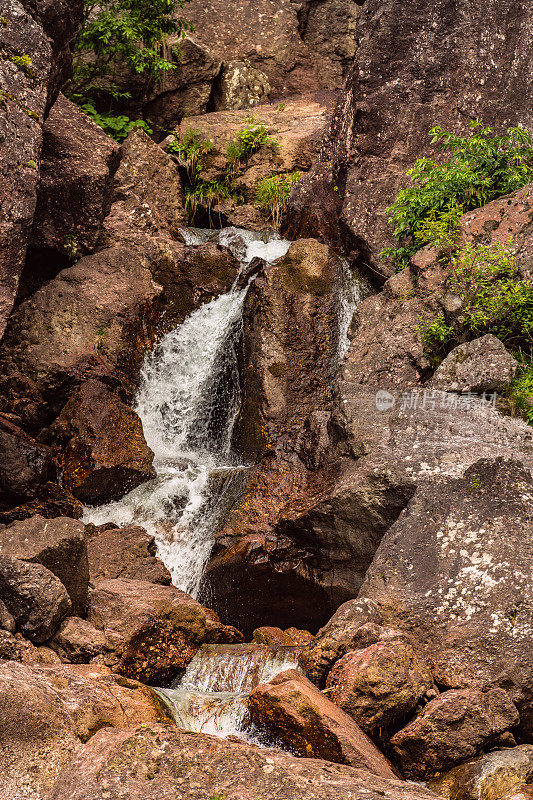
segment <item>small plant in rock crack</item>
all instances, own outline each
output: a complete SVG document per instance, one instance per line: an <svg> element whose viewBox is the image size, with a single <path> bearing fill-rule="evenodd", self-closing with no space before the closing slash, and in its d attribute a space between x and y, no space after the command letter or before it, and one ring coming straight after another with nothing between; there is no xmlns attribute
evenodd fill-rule
<svg viewBox="0 0 533 800"><path fill-rule="evenodd" d="M247 126L237 134L236 138L227 144L225 153L228 166L228 174L234 174L238 172L241 163L247 159L254 153L266 146L274 148L278 147L278 139L274 136L270 136L264 123L257 122L251 117Z"/></svg>
<svg viewBox="0 0 533 800"><path fill-rule="evenodd" d="M204 157L213 151L213 143L204 137L202 133L192 128L189 128L182 132L179 138L175 137L168 145L168 149L173 157L186 168L189 180L193 181L200 173L204 168Z"/></svg>
<svg viewBox="0 0 533 800"><path fill-rule="evenodd" d="M199 207L206 209L208 214L210 225L212 221L212 208L222 200L233 197L231 190L223 181L205 181L199 180L192 186L185 187L185 207L193 221Z"/></svg>
<svg viewBox="0 0 533 800"><path fill-rule="evenodd" d="M16 55L11 57L11 61L18 69L31 78L35 77L32 68L32 64L31 57L27 54L23 54L21 55Z"/></svg>
<svg viewBox="0 0 533 800"><path fill-rule="evenodd" d="M127 137L131 130L138 128L143 129L150 136L153 132L152 128L143 120L132 120L126 115L115 116L111 114L99 113L91 103L85 103L81 107L84 112L98 125L102 128L107 135L119 142L123 142Z"/></svg>
<svg viewBox="0 0 533 800"><path fill-rule="evenodd" d="M509 391L509 400L512 408L520 414L529 424L533 426L533 359L532 355L526 356L521 352L514 354L519 362L519 366L516 377Z"/></svg>
<svg viewBox="0 0 533 800"><path fill-rule="evenodd" d="M417 328L424 347L424 351L426 355L436 368L445 354L447 345L454 335L454 329L446 324L446 321L443 315L439 315L434 321L430 322L419 316L419 322Z"/></svg>
<svg viewBox="0 0 533 800"><path fill-rule="evenodd" d="M446 160L439 160L423 157L407 173L410 178L410 185L400 191L396 200L387 210L398 245L382 251L381 256L392 260L398 270L405 268L418 248L434 240L435 225L446 225L453 217L486 204L497 198L519 189L533 179L533 140L529 132L520 127L510 127L501 135L496 135L493 129L476 120L470 123L470 136L462 136L451 133L438 126L431 129L429 134L438 156L443 156Z"/></svg>
<svg viewBox="0 0 533 800"><path fill-rule="evenodd" d="M276 227L279 226L283 210L292 189L301 177L301 173L297 171L293 173L288 173L284 175L273 175L260 181L257 187L255 201L260 210L268 216L273 222Z"/></svg>

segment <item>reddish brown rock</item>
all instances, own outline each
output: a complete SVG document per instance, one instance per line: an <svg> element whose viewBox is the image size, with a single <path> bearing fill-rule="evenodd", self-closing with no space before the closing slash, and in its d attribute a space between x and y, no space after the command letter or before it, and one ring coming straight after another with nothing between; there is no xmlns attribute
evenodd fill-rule
<svg viewBox="0 0 533 800"><path fill-rule="evenodd" d="M21 2L15 0L6 0L2 8L0 76L2 88L2 112L0 122L2 149L0 160L0 196L2 200L2 216L0 220L0 336L2 335L16 296L19 278L23 268L35 210L44 117L57 95L60 82L67 77L71 57L69 44L82 18L82 3L77 0L62 0L61 4ZM17 56L24 56L31 66L16 65Z"/></svg>
<svg viewBox="0 0 533 800"><path fill-rule="evenodd" d="M132 728L140 724L170 722L156 695L149 689L136 682L113 675L104 667L61 665L50 667L28 667L13 662L0 664L0 737L2 741L0 788L5 798L33 797L44 798L73 754L101 728Z"/></svg>
<svg viewBox="0 0 533 800"><path fill-rule="evenodd" d="M67 617L62 623L48 644L59 656L63 662L72 663L86 663L105 652L106 648L106 642L104 633L97 629L86 620L76 617Z"/></svg>
<svg viewBox="0 0 533 800"><path fill-rule="evenodd" d="M117 800L126 792L129 800L203 800L207 797L226 796L232 800L254 800L262 794L269 797L278 795L286 800L338 800L339 796L377 800L435 800L436 795L422 786L378 777L362 770L314 759L303 759L205 735L185 733L159 726L150 725L128 732L102 730L97 733L84 749L80 750L60 776L50 796L50 800L101 800L103 786L109 794L110 800Z"/></svg>
<svg viewBox="0 0 533 800"><path fill-rule="evenodd" d="M56 479L58 471L50 449L34 440L6 418L0 416L0 511L6 511L14 506L21 505L36 498L45 491L45 487L47 483Z"/></svg>
<svg viewBox="0 0 533 800"><path fill-rule="evenodd" d="M138 580L115 579L99 582L91 596L88 617L90 623L104 632L107 651L106 662L115 672L156 685L162 685L170 680L188 664L201 644L205 642L232 643L242 641L242 636L234 628L222 625L216 615L173 586L161 586Z"/></svg>
<svg viewBox="0 0 533 800"><path fill-rule="evenodd" d="M74 104L61 95L54 105L43 129L43 151L36 211L34 220L31 247L36 252L30 253L30 263L25 272L35 271L36 262L49 270L41 276L47 280L60 270L53 271L53 263L59 264L68 259L75 260L94 250L102 221L109 209L112 179L119 162L119 145ZM37 276L32 275L28 280L35 285Z"/></svg>
<svg viewBox="0 0 533 800"><path fill-rule="evenodd" d="M472 757L494 741L498 735L517 724L519 720L518 712L506 692L500 689L492 689L486 692L475 690L449 690L427 704L420 716L392 737L391 741L395 754L405 775L411 778L429 778Z"/></svg>
<svg viewBox="0 0 533 800"><path fill-rule="evenodd" d="M493 751L458 767L430 782L431 788L442 796L453 800L497 800L508 799L524 800L520 793L520 787L524 781L533 779L533 745L522 745L517 747Z"/></svg>
<svg viewBox="0 0 533 800"><path fill-rule="evenodd" d="M52 636L63 619L71 612L71 601L65 588L55 575L40 564L23 562L9 556L0 556L0 595L6 607L16 622L17 629L34 643L42 643Z"/></svg>
<svg viewBox="0 0 533 800"><path fill-rule="evenodd" d="M365 732L369 734L401 724L433 685L432 675L427 665L406 642L395 640L388 642L379 642L363 649L348 653L339 660L329 674L327 681L330 699L349 714Z"/></svg>
<svg viewBox="0 0 533 800"><path fill-rule="evenodd" d="M437 683L447 688L476 687L499 685L506 689L520 710L522 728L526 737L531 735L533 720L532 711L533 639L530 618L533 600L531 592L532 551L531 547L533 482L530 471L519 462L499 458L481 460L465 471L464 477L433 480L420 487L408 509L386 534L367 574L360 595L378 603L385 619L395 627L408 631L424 649Z"/></svg>
<svg viewBox="0 0 533 800"><path fill-rule="evenodd" d="M306 757L320 757L335 762L348 764L388 778L394 777L394 772L386 760L348 715L341 711L333 704L297 670L286 670L268 683L260 685L253 690L247 701L252 719L259 725L284 742L293 752Z"/></svg>
<svg viewBox="0 0 533 800"><path fill-rule="evenodd" d="M250 631L259 625L312 627L325 621L325 615L337 600L345 598L322 572L323 559L319 542L298 532L292 542L290 523L328 494L332 487L334 469L327 464L329 441L327 426L333 402L332 385L338 350L337 299L341 278L342 264L332 251L314 240L295 242L286 256L257 277L247 296L244 314L244 350L242 368L243 403L234 430L234 444L243 455L260 463L250 474L241 501L218 536L206 575L215 606ZM261 605L254 601L261 596Z"/></svg>
<svg viewBox="0 0 533 800"><path fill-rule="evenodd" d="M84 503L95 505L118 499L139 485L156 476L153 467L153 454L146 444L140 419L134 411L123 403L100 382L92 380L82 384L63 409L55 426L58 435L67 442L63 463L63 485Z"/></svg>
<svg viewBox="0 0 533 800"><path fill-rule="evenodd" d="M159 584L168 585L172 582L170 574L162 562L155 556L156 548L154 538L139 526L131 525L121 528L109 525L99 527L87 526L87 545L90 577L92 582L117 578L132 578Z"/></svg>
<svg viewBox="0 0 533 800"><path fill-rule="evenodd" d="M116 247L83 258L74 266L64 270L18 306L12 316L0 350L0 372L11 377L14 371L32 376L34 404L39 396L44 420L55 418L76 386L90 378L101 378L115 386L121 377L127 381L136 375L146 349L151 345L161 288L153 282L146 260L132 249ZM20 403L21 414L24 418L24 402Z"/></svg>
<svg viewBox="0 0 533 800"><path fill-rule="evenodd" d="M254 108L254 120L265 125L270 136L276 139L276 146L263 146L243 163L236 180L238 194L242 196L244 203L225 200L212 208L215 218L219 215L224 224L236 225L255 230L271 230L274 222L262 214L255 205L257 188L260 181L268 176L308 171L318 155L322 138L328 124L334 100L333 93L306 94L288 99L282 106L260 105ZM223 180L227 169L226 149L229 142L235 140L239 133L249 125L249 110L220 111L184 119L174 135L179 136L191 129L213 143L213 151L204 158L205 166L202 176L209 180Z"/></svg>
<svg viewBox="0 0 533 800"><path fill-rule="evenodd" d="M265 626L253 631L253 635L252 638L253 642L271 647L282 646L294 646L294 639L280 628Z"/></svg>
<svg viewBox="0 0 533 800"><path fill-rule="evenodd" d="M9 556L25 561L41 564L53 573L63 584L69 593L74 614L82 612L86 609L89 575L87 556L87 548L84 523L63 517L48 520L38 515L23 521L14 523L0 531L0 556Z"/></svg>
<svg viewBox="0 0 533 800"><path fill-rule="evenodd" d="M528 1L490 0L481 7L464 0L458 3L425 1L406 4L402 0L366 0L358 19L357 48L353 70L316 168L294 193L286 218L289 236L311 234L340 237L354 260L367 265L371 274L391 275L391 265L379 258L380 251L393 243L392 228L387 221L386 210L409 180L405 173L421 155L435 155L427 133L436 123L459 134L465 132L470 121L476 118L501 130L516 123L531 129L533 120L530 103L531 73L533 12ZM501 65L515 63L512 74ZM486 58L485 43L490 42L490 58ZM502 20L505 20L505 34L500 37ZM502 105L507 109L502 118Z"/></svg>

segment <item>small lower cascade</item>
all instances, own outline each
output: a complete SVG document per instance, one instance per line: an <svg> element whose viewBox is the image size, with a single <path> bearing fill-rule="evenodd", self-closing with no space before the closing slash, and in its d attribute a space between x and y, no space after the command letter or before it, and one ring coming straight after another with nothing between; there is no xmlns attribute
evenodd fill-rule
<svg viewBox="0 0 533 800"><path fill-rule="evenodd" d="M183 677L171 689L157 689L158 693L164 701L179 727L188 731L206 733L225 738L232 736L258 743L262 738L248 718L246 700L250 692L261 683L267 682L284 670L297 667L296 648L281 648L276 650L260 645L203 645L190 663Z"/></svg>
<svg viewBox="0 0 533 800"><path fill-rule="evenodd" d="M242 467L231 454L231 435L240 400L236 348L241 328L242 309L248 288L240 286L238 277L231 291L212 300L192 313L181 325L169 333L145 359L135 409L142 421L146 441L155 454L154 465L158 477L135 489L119 501L102 506L85 509L84 521L99 525L110 521L120 526L135 523L144 527L155 539L160 557L171 573L174 585L196 598L199 593L203 572L213 544L212 532L226 500L231 502L231 488ZM219 232L196 230L182 231L185 240L192 245L200 244L216 236L219 243L229 248L240 262L240 276L257 256L270 263L284 256L291 244L276 235L257 234L230 227Z"/></svg>

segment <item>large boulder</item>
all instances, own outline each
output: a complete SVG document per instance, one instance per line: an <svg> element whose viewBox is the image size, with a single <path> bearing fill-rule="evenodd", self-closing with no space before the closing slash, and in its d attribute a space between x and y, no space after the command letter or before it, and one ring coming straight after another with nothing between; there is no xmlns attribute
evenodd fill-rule
<svg viewBox="0 0 533 800"><path fill-rule="evenodd" d="M490 394L494 393L501 394L508 391L515 377L518 367L518 362L506 349L500 340L490 334L457 347L452 350L436 370L429 384L432 388L447 391L466 393Z"/></svg>
<svg viewBox="0 0 533 800"><path fill-rule="evenodd" d="M507 690L519 709L522 729L526 737L533 733L533 632L530 624L533 602L530 576L533 569L533 532L531 510L533 483L531 472L516 460L498 458L480 460L465 471L463 476L430 481L419 488L407 510L384 536L359 595L378 604L385 620L396 627L410 632L425 651L438 686L447 688L501 686Z"/></svg>
<svg viewBox="0 0 533 800"><path fill-rule="evenodd" d="M340 0L322 0L316 3L307 1L296 4L282 0L258 0L252 5L240 5L237 22L240 36L235 36L236 18L223 0L212 0L207 4L194 0L183 9L183 14L195 27L194 38L224 63L245 59L256 68L265 73L272 88L272 97L289 96L311 90L338 88L342 87L344 74L355 49L354 30L359 9L357 4Z"/></svg>
<svg viewBox="0 0 533 800"><path fill-rule="evenodd" d="M395 754L405 775L412 779L433 777L437 773L454 766L472 757L495 741L501 733L516 725L520 716L506 693L500 689L491 689L486 692L475 690L451 690L434 699L424 708L423 712L406 727L393 736L391 740Z"/></svg>
<svg viewBox="0 0 533 800"><path fill-rule="evenodd" d="M305 757L319 757L335 762L348 764L387 778L394 778L394 772L386 760L348 715L343 712L329 700L300 673L295 670L286 670L267 683L258 685L248 697L247 704L253 721L289 747L291 751Z"/></svg>
<svg viewBox="0 0 533 800"><path fill-rule="evenodd" d="M115 579L99 582L91 595L88 619L91 624L104 632L107 651L106 662L115 672L156 685L162 685L168 682L187 666L202 643L207 642L232 643L242 641L242 636L233 628L222 625L216 615L173 586L162 586L138 580Z"/></svg>
<svg viewBox="0 0 533 800"><path fill-rule="evenodd" d="M153 465L153 453L146 444L141 421L134 411L98 381L90 380L82 384L73 394L63 409L54 427L66 444L63 462L63 485L75 496L86 504L97 505L118 499L139 485L155 477Z"/></svg>
<svg viewBox="0 0 533 800"><path fill-rule="evenodd" d="M63 584L67 590L72 603L72 610L78 614L86 609L89 577L85 528L83 522L63 517L49 519L36 515L26 520L14 523L0 531L0 556L8 556L32 563L38 563L50 570Z"/></svg>
<svg viewBox="0 0 533 800"><path fill-rule="evenodd" d="M533 79L531 75L533 11L528 0L492 0L477 6L469 0L434 2L430 0L366 0L358 19L357 46L353 69L318 163L309 177L293 194L286 219L288 233L341 238L353 258L370 266L371 273L391 274L392 265L380 258L380 252L393 243L393 229L387 221L386 210L409 180L405 174L419 156L435 155L427 132L436 124L460 134L466 132L470 121L477 118L501 131L511 124L533 127L533 113L528 100ZM505 20L505 35L501 37L501 20ZM486 42L490 42L490 58L486 58ZM501 68L513 62L513 71ZM503 105L506 109L504 119L500 111Z"/></svg>
<svg viewBox="0 0 533 800"><path fill-rule="evenodd" d="M499 800L513 789L517 789L525 782L533 780L533 745L519 745L521 746L492 751L455 768L430 783L431 787L445 798L460 800ZM533 786L529 787L533 793Z"/></svg>
<svg viewBox="0 0 533 800"><path fill-rule="evenodd" d="M0 595L7 609L14 619L21 633L35 643L42 643L52 636L61 622L70 612L72 605L66 589L54 574L40 564L23 562L9 556L0 556Z"/></svg>
<svg viewBox="0 0 533 800"><path fill-rule="evenodd" d="M250 632L261 625L309 627L324 622L333 605L330 581L323 577L320 546L313 537L295 536L296 546L285 535L291 521L329 494L335 469L329 465L327 425L333 402L332 384L338 361L339 344L337 300L342 282L342 263L331 250L311 239L294 242L286 256L258 276L247 294L244 312L243 356L241 366L242 406L234 428L234 445L247 459L256 460L239 503L218 535L206 575L215 607ZM340 601L348 598L340 593Z"/></svg>
<svg viewBox="0 0 533 800"><path fill-rule="evenodd" d="M406 642L395 640L388 642L378 642L360 650L349 652L338 661L328 676L327 684L331 700L349 714L365 732L369 734L401 724L433 685L433 679L428 666Z"/></svg>
<svg viewBox="0 0 533 800"><path fill-rule="evenodd" d="M267 176L308 171L319 154L321 140L327 127L334 98L331 93L304 94L293 98L277 107L271 104L260 104L254 110L254 120L265 125L269 133L276 141L276 146L263 146L240 165L239 173L236 177L237 192L243 199L237 204L231 200L224 200L214 206L212 214L229 224L256 230L261 229L271 230L274 222L262 214L255 205L258 183ZM182 121L175 133L178 137L191 129L212 143L213 149L203 160L205 166L201 177L207 180L224 180L227 167L226 148L249 123L249 110L223 110L197 116L188 117Z"/></svg>
<svg viewBox="0 0 533 800"><path fill-rule="evenodd" d="M0 195L2 199L2 217L0 221L0 337L4 331L7 318L12 309L25 259L36 203L43 120L50 106L56 98L60 82L67 77L70 60L69 44L82 18L82 3L77 0L62 0L60 10L51 3L34 4L28 1L6 0L2 5L2 24L0 30L0 43L2 54L0 64L2 112L0 116L0 134L2 142L2 151L0 159Z"/></svg>
<svg viewBox="0 0 533 800"><path fill-rule="evenodd" d="M93 583L114 578L131 578L166 585L171 583L170 573L155 554L156 548L154 538L139 526L131 525L119 528L110 524L98 527L87 526L87 546L90 578Z"/></svg>
<svg viewBox="0 0 533 800"><path fill-rule="evenodd" d="M48 644L51 649L56 652L62 661L69 663L86 663L106 652L106 641L104 633L97 629L86 620L78 617L68 617L62 623Z"/></svg>
<svg viewBox="0 0 533 800"><path fill-rule="evenodd" d="M127 732L103 730L96 734L63 770L48 800L101 800L104 789L111 800L118 800L126 795L129 800L203 800L207 797L227 796L233 800L254 800L259 796L273 797L277 794L285 800L338 800L339 796L377 800L436 800L437 795L422 786L379 777L353 767L312 759L303 759L242 743L232 742L201 734L184 733L159 726L149 725Z"/></svg>
<svg viewBox="0 0 533 800"><path fill-rule="evenodd" d="M136 682L112 675L105 667L77 666L29 667L11 662L0 664L0 737L2 741L0 760L0 792L3 798L17 800L29 797L39 800L44 799L71 756L101 728L132 728L142 723L170 722L155 693Z"/></svg>
<svg viewBox="0 0 533 800"><path fill-rule="evenodd" d="M83 258L75 265L65 269L17 307L11 318L0 350L1 372L9 382L13 374L29 375L36 390L40 396L41 422L55 418L76 386L88 378L99 377L113 385L117 385L119 375L129 380L136 375L145 352L150 345L159 308L158 299L162 290L153 280L145 259L138 252L126 247L114 247ZM19 400L21 417L25 422L24 399L28 387L21 383Z"/></svg>
<svg viewBox="0 0 533 800"><path fill-rule="evenodd" d="M35 499L43 490L47 483L57 478L58 469L50 449L34 440L5 417L0 417L0 510L8 509Z"/></svg>
<svg viewBox="0 0 533 800"><path fill-rule="evenodd" d="M54 105L43 129L43 146L39 188L28 264L24 277L29 285L23 286L24 292L37 288L39 282L54 277L62 266L93 251L96 245L102 221L109 209L112 179L119 162L119 145L113 140L80 109L61 95Z"/></svg>

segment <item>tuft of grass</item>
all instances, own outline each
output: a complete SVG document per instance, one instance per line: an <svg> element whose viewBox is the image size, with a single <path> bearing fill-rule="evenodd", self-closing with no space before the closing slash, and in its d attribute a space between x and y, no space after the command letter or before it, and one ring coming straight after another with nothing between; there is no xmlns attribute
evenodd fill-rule
<svg viewBox="0 0 533 800"><path fill-rule="evenodd" d="M257 187L255 199L256 204L273 222L276 227L279 226L283 210L291 191L294 186L301 178L301 173L298 171L293 173L289 173L279 176L273 175L260 181Z"/></svg>

